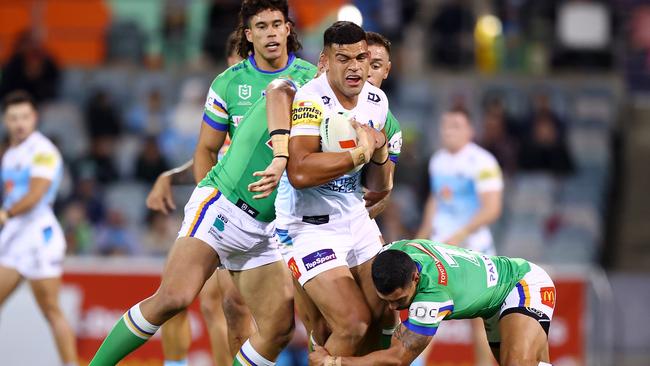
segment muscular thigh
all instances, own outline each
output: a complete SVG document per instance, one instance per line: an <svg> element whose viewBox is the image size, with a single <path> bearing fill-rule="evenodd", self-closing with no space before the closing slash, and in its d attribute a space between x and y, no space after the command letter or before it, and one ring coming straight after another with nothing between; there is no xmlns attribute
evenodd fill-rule
<svg viewBox="0 0 650 366"><path fill-rule="evenodd" d="M12 268L0 266L0 306L5 302L8 297L17 287L20 283L22 277L18 272L18 271Z"/></svg>
<svg viewBox="0 0 650 366"><path fill-rule="evenodd" d="M548 362L548 345L547 336L540 324L533 318L520 313L509 313L501 318L499 322L499 330L501 334L500 357L501 361L511 358L534 360Z"/></svg>

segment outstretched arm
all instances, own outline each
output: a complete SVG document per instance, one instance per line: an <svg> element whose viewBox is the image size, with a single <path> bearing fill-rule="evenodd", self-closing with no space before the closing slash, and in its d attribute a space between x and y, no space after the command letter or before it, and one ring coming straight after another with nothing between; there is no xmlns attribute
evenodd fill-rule
<svg viewBox="0 0 650 366"><path fill-rule="evenodd" d="M431 336L425 336L411 331L402 324L395 332L393 336L390 348L383 350L374 352L362 357L348 357L330 356L324 348L318 347L309 356L309 364L313 366L349 366L408 366L416 359L429 343L432 338Z"/></svg>

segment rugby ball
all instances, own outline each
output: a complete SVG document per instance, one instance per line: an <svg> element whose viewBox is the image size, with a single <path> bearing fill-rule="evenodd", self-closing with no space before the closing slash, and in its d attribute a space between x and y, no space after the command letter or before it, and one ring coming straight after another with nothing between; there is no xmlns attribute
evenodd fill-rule
<svg viewBox="0 0 650 366"><path fill-rule="evenodd" d="M321 146L321 150L324 152L342 152L351 150L357 147L357 136L356 132L348 118L341 114L335 113L325 118L320 126ZM364 165L359 165L349 173L358 172Z"/></svg>

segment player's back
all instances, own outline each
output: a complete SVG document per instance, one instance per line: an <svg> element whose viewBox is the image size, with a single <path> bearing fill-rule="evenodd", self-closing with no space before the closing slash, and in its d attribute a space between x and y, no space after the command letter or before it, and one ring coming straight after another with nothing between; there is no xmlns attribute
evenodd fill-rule
<svg viewBox="0 0 650 366"><path fill-rule="evenodd" d="M62 178L63 170L63 165L60 153L51 141L39 132L35 131L21 143L8 149L2 159L3 203L3 208L8 209L28 193L31 178L45 178L52 182L44 196L30 212L34 212L40 209L49 208L53 203Z"/></svg>
<svg viewBox="0 0 650 366"><path fill-rule="evenodd" d="M428 293L438 297L440 301L450 301L453 310L447 318L452 319L461 319L479 316L491 316L498 310L508 294L530 269L529 263L522 259L497 256L489 256L461 248L425 240L404 240L392 244L389 248L404 251L417 263L421 274L421 278L418 287L418 293Z"/></svg>

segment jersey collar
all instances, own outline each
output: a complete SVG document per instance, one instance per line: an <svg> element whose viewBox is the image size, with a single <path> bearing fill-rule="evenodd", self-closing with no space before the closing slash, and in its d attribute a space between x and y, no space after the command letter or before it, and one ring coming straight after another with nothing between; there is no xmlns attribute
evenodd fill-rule
<svg viewBox="0 0 650 366"><path fill-rule="evenodd" d="M255 70L261 73L266 74L275 74L280 73L284 71L289 67L290 67L294 60L296 59L295 54L291 53L289 53L289 57L286 65L284 68L274 71L267 71L259 69L254 58L254 54L250 54L248 58L249 61Z"/></svg>

